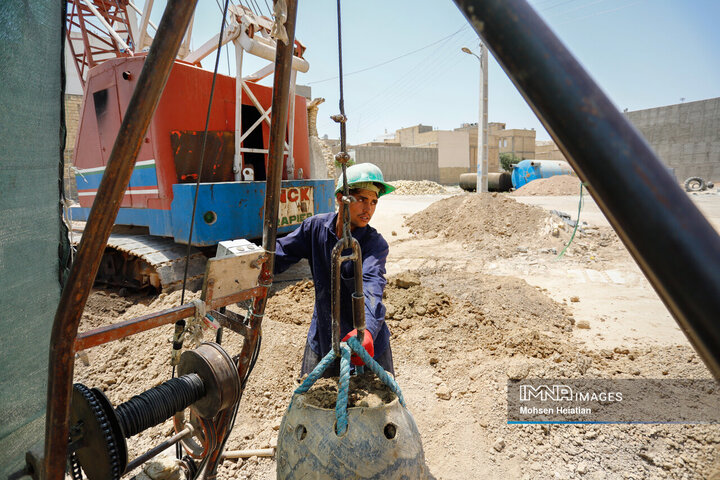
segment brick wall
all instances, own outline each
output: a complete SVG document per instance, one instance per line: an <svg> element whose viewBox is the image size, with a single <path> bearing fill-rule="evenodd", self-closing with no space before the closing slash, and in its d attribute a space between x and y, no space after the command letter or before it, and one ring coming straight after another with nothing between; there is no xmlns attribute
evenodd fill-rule
<svg viewBox="0 0 720 480"><path fill-rule="evenodd" d="M71 170L73 159L75 144L79 126L82 102L82 95L70 95L66 94L64 102L65 106L66 142L64 153L64 185L66 198L70 199L77 200L77 192L75 184L74 175Z"/></svg>

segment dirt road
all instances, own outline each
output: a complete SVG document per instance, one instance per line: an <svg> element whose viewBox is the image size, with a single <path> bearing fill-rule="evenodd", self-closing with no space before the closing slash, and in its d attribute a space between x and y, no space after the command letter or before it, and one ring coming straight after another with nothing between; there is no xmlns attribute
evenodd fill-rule
<svg viewBox="0 0 720 480"><path fill-rule="evenodd" d="M583 210L589 225L576 237L562 258L557 259L572 230L547 210L558 209L575 216L577 198L559 197L459 196L389 196L382 199L372 223L389 241L387 308L398 382L421 433L430 472L437 479L498 478L683 479L720 478L720 429L713 425L507 425L506 388L508 378L710 378L709 373L625 250L590 202ZM314 297L312 281L282 284L267 305L261 354L242 401L238 422L227 448L232 450L273 445L281 417L295 385ZM115 404L167 378L170 328L90 350L90 366L76 365L76 380L102 388ZM178 304L179 293L152 298L120 297L106 290L92 294L81 330ZM222 465L219 478L275 479L274 459L255 458ZM130 440L131 457L142 452L170 432L169 422ZM720 216L720 195L702 197L701 204L716 226ZM239 339L229 335L225 347L233 353L239 352Z"/></svg>

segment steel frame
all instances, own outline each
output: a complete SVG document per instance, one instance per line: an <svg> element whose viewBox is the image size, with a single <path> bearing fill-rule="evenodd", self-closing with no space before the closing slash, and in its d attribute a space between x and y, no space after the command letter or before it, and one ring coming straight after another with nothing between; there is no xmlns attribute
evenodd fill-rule
<svg viewBox="0 0 720 480"><path fill-rule="evenodd" d="M99 64L105 59L126 56L133 56L133 51L130 45L134 45L134 35L127 12L128 0L113 1L101 0L67 0L69 4L66 17L66 38L74 60L79 78L84 88L86 71ZM76 42L81 42L83 48L81 52L76 48ZM130 46L124 38L129 40ZM79 32L79 37L75 36Z"/></svg>

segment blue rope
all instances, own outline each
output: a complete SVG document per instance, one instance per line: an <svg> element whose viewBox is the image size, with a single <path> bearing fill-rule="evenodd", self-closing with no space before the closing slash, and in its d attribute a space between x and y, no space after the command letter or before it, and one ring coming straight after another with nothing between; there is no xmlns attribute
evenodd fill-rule
<svg viewBox="0 0 720 480"><path fill-rule="evenodd" d="M343 435L348 429L348 415L347 410L349 391L351 349L362 359L365 364L398 398L402 406L406 407L405 401L399 386L394 380L368 353L356 337L349 337L347 344L341 344L340 373L335 412L336 416L336 435ZM317 381L336 358L335 351L331 350L322 360L295 391L288 407L290 409L296 395L306 393Z"/></svg>
<svg viewBox="0 0 720 480"><path fill-rule="evenodd" d="M356 337L350 337L348 340L348 344L352 349L363 361L368 368L375 373L377 377L395 393L403 407L406 407L406 405L400 388L391 376L370 356Z"/></svg>
<svg viewBox="0 0 720 480"><path fill-rule="evenodd" d="M350 372L350 349L345 345L341 345L340 372L338 390L335 412L336 412L336 435L342 435L347 431L348 425L347 409L348 403Z"/></svg>
<svg viewBox="0 0 720 480"><path fill-rule="evenodd" d="M327 368L332 364L336 357L334 350L331 350L321 361L298 388L295 390L294 395L306 393L322 375Z"/></svg>

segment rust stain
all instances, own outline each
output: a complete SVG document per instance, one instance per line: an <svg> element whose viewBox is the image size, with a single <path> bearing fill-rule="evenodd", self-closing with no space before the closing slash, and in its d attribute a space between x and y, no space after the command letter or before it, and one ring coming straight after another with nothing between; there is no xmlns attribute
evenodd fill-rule
<svg viewBox="0 0 720 480"><path fill-rule="evenodd" d="M654 197L664 206L669 209L671 205L668 198L665 196L663 191L659 189L655 183L651 181L649 177L647 176L647 172L636 164L633 164L633 171L652 192Z"/></svg>

